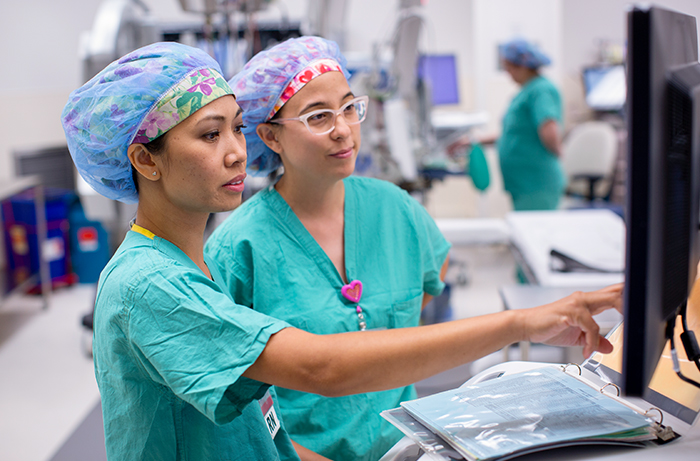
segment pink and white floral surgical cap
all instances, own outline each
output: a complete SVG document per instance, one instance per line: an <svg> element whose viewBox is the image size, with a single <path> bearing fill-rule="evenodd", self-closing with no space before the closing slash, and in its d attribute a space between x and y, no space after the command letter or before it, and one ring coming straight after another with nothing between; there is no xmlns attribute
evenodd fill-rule
<svg viewBox="0 0 700 461"><path fill-rule="evenodd" d="M298 38L290 39L256 55L246 64L242 71L228 81L236 95L238 103L243 110L244 133L246 138L248 157L248 172L255 176L264 176L277 169L282 164L279 155L266 146L256 133L256 127L261 123L267 122L298 91L312 79L328 71L339 71L349 78L345 59L336 43L319 37L306 36Z"/></svg>

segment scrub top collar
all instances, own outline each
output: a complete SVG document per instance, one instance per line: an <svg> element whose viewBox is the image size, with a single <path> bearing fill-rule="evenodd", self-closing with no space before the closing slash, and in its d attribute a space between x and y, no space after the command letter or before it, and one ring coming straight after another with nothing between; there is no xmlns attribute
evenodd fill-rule
<svg viewBox="0 0 700 461"><path fill-rule="evenodd" d="M150 231L136 224L132 221L130 224L130 232L146 238L152 242L150 246L159 251L174 259L185 266L199 271L206 276L201 270L181 249L171 242L156 235ZM215 275L214 271L216 266L205 253L204 261L209 270L211 275L210 280L214 281L218 280L222 280L220 276Z"/></svg>
<svg viewBox="0 0 700 461"><path fill-rule="evenodd" d="M275 211L274 215L280 224L288 229L290 233L308 253L319 269L334 287L340 290L346 284L343 280L335 266L329 257L304 226L284 199L275 188L271 187L267 202ZM357 225L357 199L354 191L350 183L344 180L345 199L344 208L344 254L346 275L348 283L358 278L358 274L356 262L356 253L358 232Z"/></svg>

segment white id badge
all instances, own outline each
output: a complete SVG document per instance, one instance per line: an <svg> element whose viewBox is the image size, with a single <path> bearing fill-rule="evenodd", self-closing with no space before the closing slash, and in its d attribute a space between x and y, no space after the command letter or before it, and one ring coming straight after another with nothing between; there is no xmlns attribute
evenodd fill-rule
<svg viewBox="0 0 700 461"><path fill-rule="evenodd" d="M273 440L279 430L280 422L275 410L272 397L268 388L263 398L259 400L260 407L266 424L269 432Z"/></svg>

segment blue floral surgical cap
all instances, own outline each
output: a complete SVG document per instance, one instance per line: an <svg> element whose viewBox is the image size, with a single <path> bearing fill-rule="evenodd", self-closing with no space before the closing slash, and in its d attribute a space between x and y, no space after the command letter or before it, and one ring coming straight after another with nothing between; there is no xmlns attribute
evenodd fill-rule
<svg viewBox="0 0 700 461"><path fill-rule="evenodd" d="M514 64L526 67L532 69L536 69L542 66L550 64L551 60L535 45L522 39L516 39L504 44L501 49L501 57L506 60Z"/></svg>
<svg viewBox="0 0 700 461"><path fill-rule="evenodd" d="M132 169L127 153L128 146L135 142L146 143L162 135L200 108L219 97L234 93L222 75L218 63L204 51L177 43L170 42L149 45L130 53L109 65L89 81L71 94L61 116L69 150L80 175L101 195L127 203L138 202L138 195L132 176Z"/></svg>
<svg viewBox="0 0 700 461"><path fill-rule="evenodd" d="M267 122L274 113L283 93L297 74L319 60L332 60L339 64L346 78L351 77L346 67L346 59L342 55L336 43L319 37L306 36L294 39L290 39L256 55L246 64L242 71L228 81L236 95L238 104L243 110L244 133L246 138L248 158L248 172L254 176L264 176L277 169L281 164L280 156L266 146L256 133L256 127L261 123Z"/></svg>

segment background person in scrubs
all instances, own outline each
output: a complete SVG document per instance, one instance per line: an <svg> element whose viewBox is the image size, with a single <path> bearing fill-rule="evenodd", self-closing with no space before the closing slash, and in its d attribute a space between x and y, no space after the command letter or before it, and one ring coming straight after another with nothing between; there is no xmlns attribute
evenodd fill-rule
<svg viewBox="0 0 700 461"><path fill-rule="evenodd" d="M70 96L61 117L69 148L81 176L102 195L129 203L138 202L137 217L119 249L101 274L95 308L94 343L95 370L102 401L108 459L237 459L254 460L299 459L281 422L273 385L330 396L379 391L404 386L475 359L522 340L559 345L584 345L584 353L609 352L613 346L600 336L592 316L608 308L621 308L621 285L590 293L578 293L552 304L423 327L317 336L233 302L214 263L203 253L204 232L209 213L231 210L240 204L246 157L241 111L216 62L200 50L173 43L157 43L137 50L114 62ZM305 459L314 454L298 448Z"/></svg>
<svg viewBox="0 0 700 461"><path fill-rule="evenodd" d="M368 103L367 98L351 93L344 59L335 43L315 36L289 40L257 55L230 82L243 112L248 153L248 170L265 176L282 165L285 171L275 185L257 193L221 224L207 241L206 251L216 262L235 301L312 333L325 334L371 329L415 327L419 324L421 309L431 297L441 294L450 246L422 205L395 185L377 179L352 176L361 141L360 128ZM386 391L332 398L278 387L277 391L285 425L294 442L334 460L377 460L403 436L378 413L417 397L412 385ZM361 299L357 303L343 295L343 288L362 285Z"/></svg>
<svg viewBox="0 0 700 461"><path fill-rule="evenodd" d="M524 40L514 40L504 45L502 55L504 68L521 88L520 92L514 97L503 119L503 130L498 143L498 150L505 189L512 195L514 210L552 210L557 208L566 186L566 178L560 162L561 146L560 125L562 121L562 105L560 93L553 84L538 72L541 67L550 63L550 59L541 52L535 45Z"/></svg>
<svg viewBox="0 0 700 461"><path fill-rule="evenodd" d="M500 164L505 190L511 194L514 210L555 210L566 188L566 177L560 162L561 146L562 100L559 92L553 83L540 74L540 67L550 64L550 59L533 44L520 39L506 43L501 50L501 58L504 69L521 88L511 102L503 119L501 136L483 136L478 140L485 145L497 142ZM470 140L465 137L447 148L452 153L470 145Z"/></svg>

